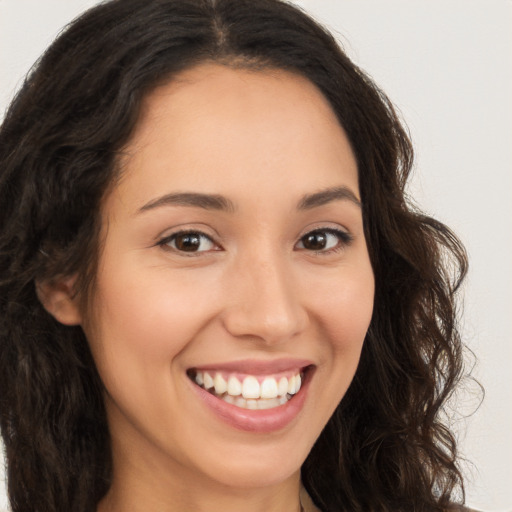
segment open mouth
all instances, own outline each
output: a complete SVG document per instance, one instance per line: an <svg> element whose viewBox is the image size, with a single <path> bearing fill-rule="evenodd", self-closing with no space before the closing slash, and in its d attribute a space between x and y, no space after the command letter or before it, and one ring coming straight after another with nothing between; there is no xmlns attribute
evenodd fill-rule
<svg viewBox="0 0 512 512"><path fill-rule="evenodd" d="M298 393L308 373L309 367L297 369L270 375L253 375L234 372L227 372L219 370L211 370L189 369L186 374L195 384L221 400L242 409L259 410L272 409L284 405Z"/></svg>

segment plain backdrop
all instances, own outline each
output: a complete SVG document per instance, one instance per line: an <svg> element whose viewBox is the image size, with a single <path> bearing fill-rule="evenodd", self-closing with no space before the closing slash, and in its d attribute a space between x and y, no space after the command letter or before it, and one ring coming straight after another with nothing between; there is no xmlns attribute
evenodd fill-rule
<svg viewBox="0 0 512 512"><path fill-rule="evenodd" d="M512 511L512 262L512 1L506 0L295 0L304 8L333 31L349 55L381 85L399 109L410 130L416 149L416 165L409 191L423 209L451 226L465 243L470 257L470 275L466 282L463 327L464 339L477 358L472 374L486 387L485 401L474 413L479 401L477 387L471 386L457 397L459 409L467 419L454 418L462 452L471 463L465 465L468 504L485 511ZM0 0L0 118L27 70L65 24L86 8L98 2L92 0ZM0 482L0 510L7 510L7 502ZM474 365L473 359L468 356L468 365Z"/></svg>

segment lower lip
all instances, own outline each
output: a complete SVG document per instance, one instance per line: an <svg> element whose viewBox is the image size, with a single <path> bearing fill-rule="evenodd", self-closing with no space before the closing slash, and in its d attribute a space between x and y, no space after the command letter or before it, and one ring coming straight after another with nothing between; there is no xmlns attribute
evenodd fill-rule
<svg viewBox="0 0 512 512"><path fill-rule="evenodd" d="M271 409L258 410L244 409L228 403L205 390L194 383L189 379L190 384L199 397L208 408L211 411L221 420L233 427L239 430L257 433L265 433L274 432L283 429L294 420L302 409L304 405L309 386L311 370L308 370L300 389L287 403Z"/></svg>

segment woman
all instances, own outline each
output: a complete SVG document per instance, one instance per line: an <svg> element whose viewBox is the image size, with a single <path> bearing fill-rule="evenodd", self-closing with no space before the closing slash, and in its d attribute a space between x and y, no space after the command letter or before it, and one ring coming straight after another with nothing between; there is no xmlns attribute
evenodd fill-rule
<svg viewBox="0 0 512 512"><path fill-rule="evenodd" d="M442 407L461 375L461 347L454 319L454 295L467 268L463 247L445 226L409 208L402 193L413 160L410 143L385 95L340 51L333 38L298 9L276 0L122 0L113 0L94 8L72 24L47 51L10 107L0 133L1 427L6 449L12 511L241 510L251 511L450 510L464 497L454 438L441 420Z"/></svg>

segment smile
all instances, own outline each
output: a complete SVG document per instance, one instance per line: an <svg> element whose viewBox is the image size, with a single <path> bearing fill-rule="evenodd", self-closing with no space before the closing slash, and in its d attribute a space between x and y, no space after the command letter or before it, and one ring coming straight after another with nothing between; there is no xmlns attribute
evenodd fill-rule
<svg viewBox="0 0 512 512"><path fill-rule="evenodd" d="M300 370L278 375L252 375L230 374L220 371L205 371L193 370L189 372L189 376L197 385L225 402L243 409L259 410L276 408L288 402L300 390L304 373Z"/></svg>
<svg viewBox="0 0 512 512"><path fill-rule="evenodd" d="M295 359L281 359L273 361L236 361L215 365L191 368L186 371L192 390L212 416L238 430L256 433L268 433L281 430L294 421L300 414L305 404L311 381L315 372L315 366L311 361Z"/></svg>

